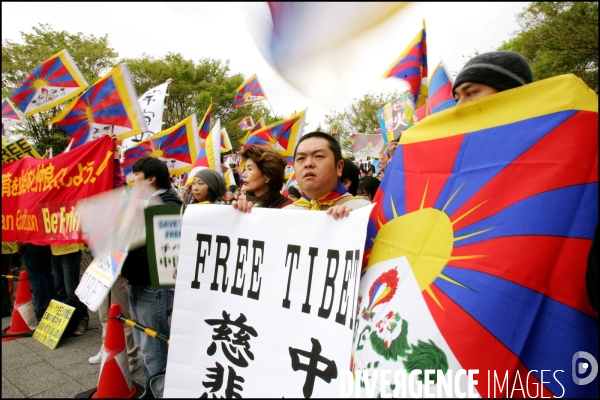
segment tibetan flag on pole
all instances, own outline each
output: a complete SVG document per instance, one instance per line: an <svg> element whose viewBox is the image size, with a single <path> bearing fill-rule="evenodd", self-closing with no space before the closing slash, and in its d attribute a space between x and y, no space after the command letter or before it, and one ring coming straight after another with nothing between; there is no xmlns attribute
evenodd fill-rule
<svg viewBox="0 0 600 400"><path fill-rule="evenodd" d="M160 132L130 148L125 151L124 156L123 170L128 181L132 180L133 173L132 168L134 163L138 160L145 157L155 157L163 161L168 168L171 175L177 175L190 170L199 152L200 147L197 132L197 124L196 115L192 114L177 124L170 128Z"/></svg>
<svg viewBox="0 0 600 400"><path fill-rule="evenodd" d="M282 189L282 194L285 196L287 196L289 189L292 184L296 182L295 171L294 173L293 169L288 179L287 180L283 190Z"/></svg>
<svg viewBox="0 0 600 400"><path fill-rule="evenodd" d="M70 138L74 139L73 148L89 142L110 133L115 133L119 140L147 131L146 123L142 115L135 90L130 76L127 64L120 64L92 86L88 90L52 119L48 124L56 124L62 127Z"/></svg>
<svg viewBox="0 0 600 400"><path fill-rule="evenodd" d="M267 125L266 124L263 117L261 117L261 118L258 123L257 123L252 127L250 131L247 132L243 140L242 145L244 145L249 137L255 132L265 127ZM240 148L240 150L238 152L242 150Z"/></svg>
<svg viewBox="0 0 600 400"><path fill-rule="evenodd" d="M226 128L223 127L221 130L220 151L222 153L229 152L232 148L232 147Z"/></svg>
<svg viewBox="0 0 600 400"><path fill-rule="evenodd" d="M425 22L423 19L423 28L413 39L408 46L394 62L390 66L384 74L383 78L388 78L393 76L404 80L409 83L413 100L416 104L415 109L424 104L427 97L427 61L426 38Z"/></svg>
<svg viewBox="0 0 600 400"><path fill-rule="evenodd" d="M234 98L233 104L234 108L235 108L255 102L261 101L267 99L255 73L251 78L246 81L237 89L236 94Z"/></svg>
<svg viewBox="0 0 600 400"><path fill-rule="evenodd" d="M5 128L22 121L22 119L19 115L16 110L8 99L4 99L2 103L2 123Z"/></svg>
<svg viewBox="0 0 600 400"><path fill-rule="evenodd" d="M200 124L199 125L199 130L198 134L200 139L200 144L204 142L208 136L210 132L210 127L212 111L212 99L211 102Z"/></svg>
<svg viewBox="0 0 600 400"><path fill-rule="evenodd" d="M185 185L191 184L197 171L204 168L209 168L221 173L220 146L221 124L219 119L218 119L205 141L200 146L200 150L196 159L189 173Z"/></svg>
<svg viewBox="0 0 600 400"><path fill-rule="evenodd" d="M264 128L258 130L250 134L243 147L245 149L252 145L255 145L271 147L277 151L285 157L292 156L296 145L303 131L306 111L305 110L294 115L288 119L279 121Z"/></svg>
<svg viewBox="0 0 600 400"><path fill-rule="evenodd" d="M253 128L254 124L252 118L253 117L246 117L240 121L238 125L238 129L243 130L250 130Z"/></svg>
<svg viewBox="0 0 600 400"><path fill-rule="evenodd" d="M416 121L421 121L428 115L427 108L429 109L429 114L433 114L451 107L455 106L457 102L452 94L452 83L441 61L439 62L429 79L428 92L429 96L426 104L419 107L416 111Z"/></svg>
<svg viewBox="0 0 600 400"><path fill-rule="evenodd" d="M431 75L428 88L429 94L428 98L430 114L433 114L456 105L456 101L452 93L452 83L448 75L442 62L440 61Z"/></svg>
<svg viewBox="0 0 600 400"><path fill-rule="evenodd" d="M227 188L228 188L232 185L236 185L235 179L233 173L229 167L223 164L221 166L222 177L223 176Z"/></svg>
<svg viewBox="0 0 600 400"><path fill-rule="evenodd" d="M19 85L8 97L27 117L55 106L82 92L89 85L75 64L67 50L63 50L40 65L27 75Z"/></svg>
<svg viewBox="0 0 600 400"><path fill-rule="evenodd" d="M597 380L585 385L571 378L584 372L575 370L578 358L598 357L598 312L592 307L585 284L588 258L598 220L598 95L580 79L570 74L546 79L456 106L428 117L403 134L373 202L377 203L370 216L365 249L365 265L359 291L357 332L371 331L353 346L354 371L379 362L379 370L428 368L446 371L477 370L476 397L510 397L515 389L541 397L598 398ZM391 320L398 324L396 336L375 329ZM421 357L428 360L427 368L411 362ZM555 379L544 376L542 370L553 371Z"/></svg>

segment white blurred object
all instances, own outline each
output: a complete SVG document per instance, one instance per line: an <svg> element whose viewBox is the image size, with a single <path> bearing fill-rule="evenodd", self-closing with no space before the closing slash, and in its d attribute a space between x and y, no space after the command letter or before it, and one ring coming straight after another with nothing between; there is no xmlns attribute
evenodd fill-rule
<svg viewBox="0 0 600 400"><path fill-rule="evenodd" d="M146 242L146 234L144 210L151 199L151 205L163 204L159 196L151 196L157 191L147 181L143 181L126 190L120 188L85 199L77 204L77 209L81 216L82 231L88 242L88 246L94 257L121 249L128 245L130 250L143 246Z"/></svg>

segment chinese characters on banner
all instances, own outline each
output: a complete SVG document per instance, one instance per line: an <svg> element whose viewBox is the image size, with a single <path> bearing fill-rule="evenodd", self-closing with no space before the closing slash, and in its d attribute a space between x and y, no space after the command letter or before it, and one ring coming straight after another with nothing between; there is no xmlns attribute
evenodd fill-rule
<svg viewBox="0 0 600 400"><path fill-rule="evenodd" d="M41 245L52 245L82 243L79 227L78 214L74 208L78 201L110 189L113 184L113 143L109 136L97 140L50 159L39 159L28 157L2 166L2 240L10 242L16 241Z"/></svg>
<svg viewBox="0 0 600 400"><path fill-rule="evenodd" d="M327 213L289 210L254 209L251 214L243 214L231 208L214 205L192 205L187 207L183 220L170 346L164 397L338 397L340 392L340 372L349 370L358 288L367 221L372 207L366 207L352 212L349 217L336 221ZM294 227L294 235L286 235L290 227Z"/></svg>
<svg viewBox="0 0 600 400"><path fill-rule="evenodd" d="M123 151L163 130L162 124L163 120L163 111L170 81L169 81L150 89L138 98L138 102L144 119L147 125L148 131L140 133L136 135L123 140Z"/></svg>
<svg viewBox="0 0 600 400"><path fill-rule="evenodd" d="M380 124L386 147L388 146L391 140L398 139L403 132L412 126L415 113L410 93L404 93L401 97L386 104L378 112L378 117Z"/></svg>

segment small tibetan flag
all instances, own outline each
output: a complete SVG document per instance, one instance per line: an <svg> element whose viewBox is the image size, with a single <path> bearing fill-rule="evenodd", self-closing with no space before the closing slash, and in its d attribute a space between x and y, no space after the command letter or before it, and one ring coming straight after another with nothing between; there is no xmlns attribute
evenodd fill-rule
<svg viewBox="0 0 600 400"><path fill-rule="evenodd" d="M26 116L30 116L53 107L61 103L82 92L89 85L75 64L67 50L63 50L41 64L28 74L19 85L8 97Z"/></svg>

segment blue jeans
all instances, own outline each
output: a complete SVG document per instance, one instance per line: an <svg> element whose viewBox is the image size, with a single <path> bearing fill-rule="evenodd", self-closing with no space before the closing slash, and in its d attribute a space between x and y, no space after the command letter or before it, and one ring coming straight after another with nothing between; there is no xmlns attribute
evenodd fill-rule
<svg viewBox="0 0 600 400"><path fill-rule="evenodd" d="M23 255L31 286L34 297L36 318L41 318L45 312L49 304L50 300L56 297L54 278L52 274L52 264L51 262L52 254L49 246L37 246L29 244L25 246L24 256Z"/></svg>
<svg viewBox="0 0 600 400"><path fill-rule="evenodd" d="M168 309L172 302L172 296L168 289L162 289L147 285L132 285L130 295L130 303L131 319L146 327L154 330L168 337L169 335L169 328L167 318ZM165 342L151 337L135 329L133 331L135 344L140 347L143 363L143 371L146 377L146 391L150 391L148 385L151 376L165 369L167 361L168 346Z"/></svg>
<svg viewBox="0 0 600 400"><path fill-rule="evenodd" d="M81 251L71 253L62 255L52 255L52 267L54 274L54 281L58 297L61 301L68 297L68 304L75 307L74 317L77 319L84 319L89 320L89 316L87 306L81 302L75 293L75 291L79 283L80 278L79 274L82 255Z"/></svg>

